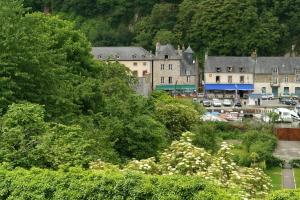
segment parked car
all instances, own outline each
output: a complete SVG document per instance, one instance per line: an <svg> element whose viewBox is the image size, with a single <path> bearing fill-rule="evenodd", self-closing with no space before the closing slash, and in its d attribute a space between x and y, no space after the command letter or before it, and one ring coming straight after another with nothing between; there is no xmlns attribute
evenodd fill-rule
<svg viewBox="0 0 300 200"><path fill-rule="evenodd" d="M210 107L211 105L211 101L207 99L204 99L203 102L202 102L204 107Z"/></svg>
<svg viewBox="0 0 300 200"><path fill-rule="evenodd" d="M286 101L290 100L290 99L286 97L282 97L279 99L281 103L285 104Z"/></svg>
<svg viewBox="0 0 300 200"><path fill-rule="evenodd" d="M274 95L272 94L262 94L261 98L264 100L268 100L266 99L270 100L274 99Z"/></svg>
<svg viewBox="0 0 300 200"><path fill-rule="evenodd" d="M285 101L285 104L288 105L297 105L297 102L291 99L289 99Z"/></svg>
<svg viewBox="0 0 300 200"><path fill-rule="evenodd" d="M232 101L229 99L224 99L223 104L225 106L231 106L232 105Z"/></svg>
<svg viewBox="0 0 300 200"><path fill-rule="evenodd" d="M299 98L298 95L294 94L292 94L291 97L291 99L296 100L300 99Z"/></svg>
<svg viewBox="0 0 300 200"><path fill-rule="evenodd" d="M214 107L221 107L222 105L221 101L218 99L213 99L212 104Z"/></svg>
<svg viewBox="0 0 300 200"><path fill-rule="evenodd" d="M242 107L242 105L241 101L237 101L234 103L234 107Z"/></svg>

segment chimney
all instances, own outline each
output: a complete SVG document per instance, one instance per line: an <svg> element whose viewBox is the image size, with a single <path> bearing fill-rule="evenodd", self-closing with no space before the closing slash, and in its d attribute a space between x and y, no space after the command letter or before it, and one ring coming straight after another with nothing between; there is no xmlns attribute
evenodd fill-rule
<svg viewBox="0 0 300 200"><path fill-rule="evenodd" d="M160 49L160 45L161 47L160 42L157 42L156 44L156 48L155 55L157 56Z"/></svg>
<svg viewBox="0 0 300 200"><path fill-rule="evenodd" d="M182 50L180 49L180 45L178 45L177 52L179 56L182 56Z"/></svg>
<svg viewBox="0 0 300 200"><path fill-rule="evenodd" d="M295 49L296 45L292 45L291 53L291 57L295 57L296 56Z"/></svg>
<svg viewBox="0 0 300 200"><path fill-rule="evenodd" d="M255 48L251 54L251 58L254 60L258 59L257 58L257 52Z"/></svg>

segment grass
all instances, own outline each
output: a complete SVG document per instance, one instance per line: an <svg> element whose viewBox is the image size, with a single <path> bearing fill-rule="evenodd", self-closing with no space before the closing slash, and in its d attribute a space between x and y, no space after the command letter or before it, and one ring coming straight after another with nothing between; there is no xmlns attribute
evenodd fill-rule
<svg viewBox="0 0 300 200"><path fill-rule="evenodd" d="M294 168L294 174L296 183L296 187L299 188L300 188L300 168Z"/></svg>
<svg viewBox="0 0 300 200"><path fill-rule="evenodd" d="M276 168L272 168L265 171L267 175L271 178L271 182L273 186L272 190L277 190L282 189L282 169L279 167L274 167ZM300 175L300 171L299 170L299 175ZM299 182L300 180L300 176L299 177Z"/></svg>

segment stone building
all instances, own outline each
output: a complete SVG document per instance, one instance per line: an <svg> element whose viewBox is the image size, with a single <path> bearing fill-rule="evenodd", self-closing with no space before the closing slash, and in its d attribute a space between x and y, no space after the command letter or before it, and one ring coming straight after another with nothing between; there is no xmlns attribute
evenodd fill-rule
<svg viewBox="0 0 300 200"><path fill-rule="evenodd" d="M198 65L193 51L190 46L186 49L180 49L179 46L177 50L170 44L164 45L159 44L161 43L157 43L156 46L155 56L153 62L153 89L158 90L162 90L179 93L191 93L198 89Z"/></svg>
<svg viewBox="0 0 300 200"><path fill-rule="evenodd" d="M300 98L300 57L258 57L254 76L255 88L254 93L272 93L276 97L285 94L297 94Z"/></svg>
<svg viewBox="0 0 300 200"><path fill-rule="evenodd" d="M144 77L150 74L151 74L152 63L153 55L142 47L93 47L92 49L92 53L96 59L102 60L105 61L117 61L122 64L123 64L130 69L132 73L138 77Z"/></svg>
<svg viewBox="0 0 300 200"><path fill-rule="evenodd" d="M237 96L244 97L251 93L254 89L253 75L256 61L255 62L255 58L249 57L236 57L214 56L209 56L205 55L204 74L204 89L207 94L213 94L218 97L229 98L233 98Z"/></svg>
<svg viewBox="0 0 300 200"><path fill-rule="evenodd" d="M152 77L153 55L142 47L92 47L92 53L96 59L104 61L114 62L118 62L124 65L129 68L133 75L137 76L139 80L138 84L134 88L140 95L148 96L152 90Z"/></svg>
<svg viewBox="0 0 300 200"><path fill-rule="evenodd" d="M234 93L236 93L241 97L253 93L263 94L266 93L272 94L276 97L285 94L297 94L300 98L300 57L257 57L255 51L251 57L207 56L205 60L204 75L204 88L206 93L221 94L228 97L228 94L233 94L230 96L235 96Z"/></svg>

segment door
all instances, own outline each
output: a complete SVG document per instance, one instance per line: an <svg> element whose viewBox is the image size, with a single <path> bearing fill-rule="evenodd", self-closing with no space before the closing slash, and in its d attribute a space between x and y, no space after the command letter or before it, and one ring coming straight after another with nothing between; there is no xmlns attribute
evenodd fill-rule
<svg viewBox="0 0 300 200"><path fill-rule="evenodd" d="M275 96L273 97L278 97L278 87L272 87L272 94Z"/></svg>
<svg viewBox="0 0 300 200"><path fill-rule="evenodd" d="M295 89L295 93L299 98L300 96L300 87L296 87Z"/></svg>

